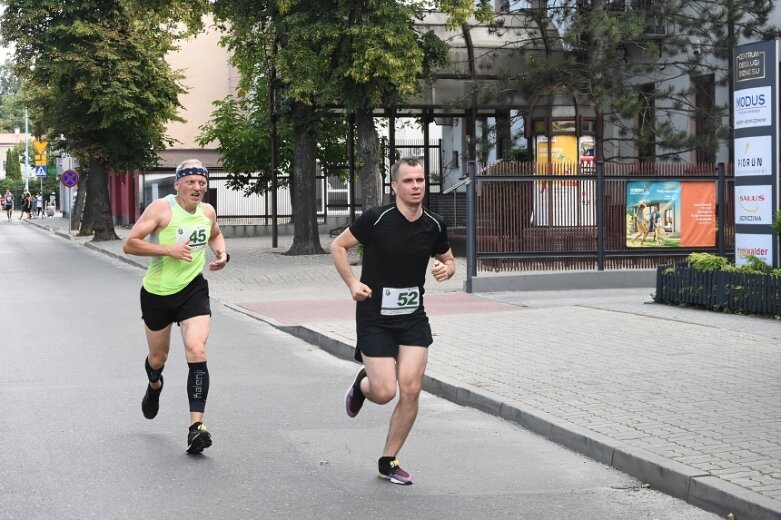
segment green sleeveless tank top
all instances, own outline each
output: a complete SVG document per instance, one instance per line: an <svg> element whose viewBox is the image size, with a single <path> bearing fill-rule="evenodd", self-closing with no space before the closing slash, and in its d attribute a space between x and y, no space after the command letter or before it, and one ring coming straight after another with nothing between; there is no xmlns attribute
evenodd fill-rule
<svg viewBox="0 0 781 520"><path fill-rule="evenodd" d="M189 240L193 260L189 262L166 256L157 256L152 258L143 281L143 287L150 293L162 296L170 295L180 291L190 283L197 275L201 273L205 264L205 251L210 238L212 223L210 219L206 216L202 205L198 204L195 213L191 214L185 210L178 204L174 195L168 195L166 199L170 205L172 214L169 224L158 234L152 234L149 238L150 242L162 245L172 245Z"/></svg>

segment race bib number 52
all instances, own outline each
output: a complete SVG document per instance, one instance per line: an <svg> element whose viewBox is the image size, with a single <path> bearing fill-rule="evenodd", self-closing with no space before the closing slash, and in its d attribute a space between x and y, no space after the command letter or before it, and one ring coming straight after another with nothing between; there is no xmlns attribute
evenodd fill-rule
<svg viewBox="0 0 781 520"><path fill-rule="evenodd" d="M411 287L409 288L383 288L382 292L381 315L390 316L412 314L420 305L420 291L419 287Z"/></svg>

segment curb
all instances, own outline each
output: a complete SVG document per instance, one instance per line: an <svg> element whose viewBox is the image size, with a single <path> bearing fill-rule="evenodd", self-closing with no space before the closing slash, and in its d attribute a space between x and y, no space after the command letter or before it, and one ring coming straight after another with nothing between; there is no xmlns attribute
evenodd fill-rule
<svg viewBox="0 0 781 520"><path fill-rule="evenodd" d="M781 520L781 503L727 482L700 470L659 456L642 449L629 446L613 439L560 420L542 411L505 402L488 392L473 390L434 374L426 373L423 380L423 390L461 406L469 407L514 423L549 440L631 476L662 492L725 518L731 513L739 520ZM233 304L223 304L229 309L266 323L279 330L292 335L338 358L354 362L354 347L301 325L286 325Z"/></svg>
<svg viewBox="0 0 781 520"><path fill-rule="evenodd" d="M128 264L142 269L146 269L147 265L128 257L102 248L91 243L91 241L79 242L71 235L40 223L30 221L28 223L36 227L45 231L48 231L57 236L72 241L70 242L78 243L83 246L94 251L98 252Z"/></svg>

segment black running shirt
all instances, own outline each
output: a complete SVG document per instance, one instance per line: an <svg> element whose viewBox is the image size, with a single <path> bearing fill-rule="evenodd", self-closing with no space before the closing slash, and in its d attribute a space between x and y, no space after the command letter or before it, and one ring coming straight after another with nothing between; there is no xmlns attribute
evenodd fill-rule
<svg viewBox="0 0 781 520"><path fill-rule="evenodd" d="M401 319L424 313L422 298L429 258L446 252L450 249L445 222L442 217L425 209L420 217L414 222L408 221L400 212L394 203L365 211L350 227L350 231L363 246L362 270L360 280L372 289L372 297L356 304L356 320L386 320ZM419 306L409 314L387 315L387 310L383 312L383 291L389 292L387 288L414 288L419 288Z"/></svg>

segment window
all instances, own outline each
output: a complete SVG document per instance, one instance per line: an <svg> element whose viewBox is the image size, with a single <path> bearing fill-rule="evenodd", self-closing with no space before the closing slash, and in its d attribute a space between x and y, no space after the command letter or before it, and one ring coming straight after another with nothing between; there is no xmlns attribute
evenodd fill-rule
<svg viewBox="0 0 781 520"><path fill-rule="evenodd" d="M696 162L715 162L716 156L717 141L716 136L718 115L715 103L715 81L714 74L695 76L692 80L695 92L695 109L694 113L696 158Z"/></svg>
<svg viewBox="0 0 781 520"><path fill-rule="evenodd" d="M655 107L655 86L652 84L646 84L639 87L640 104L640 109L638 114L637 133L637 139L638 157L641 162L654 162L656 157L656 130L655 126L656 122Z"/></svg>

